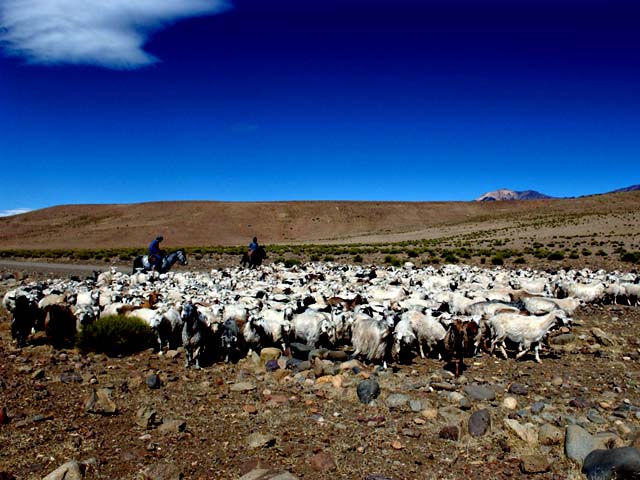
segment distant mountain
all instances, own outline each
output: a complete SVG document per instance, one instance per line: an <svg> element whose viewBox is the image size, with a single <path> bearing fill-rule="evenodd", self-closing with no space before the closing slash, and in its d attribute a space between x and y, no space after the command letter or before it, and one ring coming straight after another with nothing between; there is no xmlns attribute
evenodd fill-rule
<svg viewBox="0 0 640 480"><path fill-rule="evenodd" d="M636 184L631 186L614 190L608 193L628 192L632 191L636 191L640 190L640 184Z"/></svg>
<svg viewBox="0 0 640 480"><path fill-rule="evenodd" d="M489 192L488 192L477 198L476 201L493 201L516 200L524 200L545 199L554 198L552 197L532 190L520 191L515 191L508 189L501 189Z"/></svg>

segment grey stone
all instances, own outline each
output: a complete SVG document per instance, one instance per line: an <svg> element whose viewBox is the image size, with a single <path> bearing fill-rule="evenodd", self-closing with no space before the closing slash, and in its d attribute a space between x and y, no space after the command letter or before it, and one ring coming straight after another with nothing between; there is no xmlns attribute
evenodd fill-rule
<svg viewBox="0 0 640 480"><path fill-rule="evenodd" d="M538 442L538 430L535 425L531 424L532 423L521 424L516 420L508 418L504 420L505 425L517 435L521 439L531 446L537 446Z"/></svg>
<svg viewBox="0 0 640 480"><path fill-rule="evenodd" d="M467 385L463 387L464 392L471 398L475 400L484 401L491 401L495 399L496 395L494 390L488 386L482 385L472 384L474 385Z"/></svg>
<svg viewBox="0 0 640 480"><path fill-rule="evenodd" d="M446 382L433 382L429 384L434 390L455 391L457 390L457 386L453 384Z"/></svg>
<svg viewBox="0 0 640 480"><path fill-rule="evenodd" d="M403 407L407 404L409 400L407 396L403 394L394 393L389 395L385 400L385 404L388 408L393 409L398 409Z"/></svg>
<svg viewBox="0 0 640 480"><path fill-rule="evenodd" d="M246 392L254 390L256 387L253 383L247 382L240 382L233 384L230 388L231 391L240 392Z"/></svg>
<svg viewBox="0 0 640 480"><path fill-rule="evenodd" d="M313 349L313 348L304 344L294 342L289 345L292 356L296 359L301 360L309 360L309 354Z"/></svg>
<svg viewBox="0 0 640 480"><path fill-rule="evenodd" d="M60 374L60 381L63 383L82 383L83 379L81 375L76 372L64 372Z"/></svg>
<svg viewBox="0 0 640 480"><path fill-rule="evenodd" d="M570 333L566 333L564 334L560 334L549 338L549 343L552 345L566 345L571 343L575 341L576 340L576 336L574 334Z"/></svg>
<svg viewBox="0 0 640 480"><path fill-rule="evenodd" d="M43 478L43 480L82 480L82 474L79 463L75 459L67 462Z"/></svg>
<svg viewBox="0 0 640 480"><path fill-rule="evenodd" d="M172 420L168 420L164 422L158 427L158 431L162 433L178 433L183 432L186 428L186 421L179 419L174 419Z"/></svg>
<svg viewBox="0 0 640 480"><path fill-rule="evenodd" d="M106 415L116 414L117 410L117 407L115 403L111 398L112 390L105 388L96 390L94 388L85 402L85 412Z"/></svg>
<svg viewBox="0 0 640 480"><path fill-rule="evenodd" d="M519 383L513 382L510 386L508 391L512 394L517 395L528 395L529 391L528 387L526 385Z"/></svg>
<svg viewBox="0 0 640 480"><path fill-rule="evenodd" d="M606 333L599 328L595 327L591 329L591 333L599 344L603 346L613 346L617 343L612 336Z"/></svg>
<svg viewBox="0 0 640 480"><path fill-rule="evenodd" d="M360 382L357 387L357 395L360 402L364 404L368 404L380 394L380 388L378 382L372 379L367 379Z"/></svg>
<svg viewBox="0 0 640 480"><path fill-rule="evenodd" d="M594 450L606 447L606 439L594 437L581 427L577 425L568 425L566 429L565 438L565 455L570 459L577 463L582 464L587 455Z"/></svg>
<svg viewBox="0 0 640 480"><path fill-rule="evenodd" d="M160 388L161 384L161 382L160 377L156 374L150 374L146 379L146 383L149 389L156 389Z"/></svg>
<svg viewBox="0 0 640 480"><path fill-rule="evenodd" d="M252 449L263 448L267 448L272 446L276 444L276 439L273 435L267 434L263 434L258 432L254 432L249 436L247 441L248 447Z"/></svg>
<svg viewBox="0 0 640 480"><path fill-rule="evenodd" d="M541 401L536 401L538 402L534 402L531 406L531 413L536 414L540 413L544 409L546 405L545 402Z"/></svg>
<svg viewBox="0 0 640 480"><path fill-rule="evenodd" d="M563 432L558 428L552 425L546 423L541 425L539 429L538 436L539 443L542 445L556 445L561 443L563 438Z"/></svg>
<svg viewBox="0 0 640 480"><path fill-rule="evenodd" d="M423 406L421 401L416 399L414 399L409 401L409 404L411 411L416 413L421 411L423 410Z"/></svg>
<svg viewBox="0 0 640 480"><path fill-rule="evenodd" d="M156 420L157 412L150 407L143 406L138 409L136 416L136 423L143 428L147 429L152 427Z"/></svg>
<svg viewBox="0 0 640 480"><path fill-rule="evenodd" d="M593 451L586 457L581 471L586 474L588 480L596 480L625 479L640 478L640 450L634 447L621 447L623 448L603 449L598 449Z"/></svg>
<svg viewBox="0 0 640 480"><path fill-rule="evenodd" d="M343 362L348 360L349 358L347 352L339 350L337 351L329 351L326 356L327 359L332 361L336 361Z"/></svg>
<svg viewBox="0 0 640 480"><path fill-rule="evenodd" d="M477 437L485 435L489 430L491 426L491 417L490 413L487 409L483 409L475 412L470 416L468 424L468 428L469 432L472 436Z"/></svg>
<svg viewBox="0 0 640 480"><path fill-rule="evenodd" d="M603 424L607 423L607 420L603 417L595 410L591 409L587 414L587 419L593 423L599 424Z"/></svg>

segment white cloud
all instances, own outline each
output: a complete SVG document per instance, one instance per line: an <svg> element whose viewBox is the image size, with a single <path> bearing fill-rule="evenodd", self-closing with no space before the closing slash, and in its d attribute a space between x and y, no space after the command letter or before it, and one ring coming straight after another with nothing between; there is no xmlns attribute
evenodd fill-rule
<svg viewBox="0 0 640 480"><path fill-rule="evenodd" d="M16 215L32 211L32 209L28 208L15 208L17 209L0 210L0 217L3 217Z"/></svg>
<svg viewBox="0 0 640 480"><path fill-rule="evenodd" d="M230 5L227 0L0 0L0 44L8 54L23 57L32 63L43 64L88 64L117 69L133 69L155 62L156 58L142 49L150 33L182 18L214 14L226 10Z"/></svg>

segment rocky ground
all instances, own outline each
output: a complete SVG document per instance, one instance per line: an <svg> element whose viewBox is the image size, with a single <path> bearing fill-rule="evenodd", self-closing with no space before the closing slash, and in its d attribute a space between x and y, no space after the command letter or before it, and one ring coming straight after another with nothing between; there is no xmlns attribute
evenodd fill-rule
<svg viewBox="0 0 640 480"><path fill-rule="evenodd" d="M634 444L640 420L638 307L590 306L577 311L573 331L554 337L538 365L530 355L519 361L484 354L466 361L465 374L456 380L439 359L415 359L411 365L394 365L386 371L342 359L313 361L292 369L267 370L264 359L255 354L234 364L215 364L200 370L185 370L181 351L159 354L149 351L122 358L80 354L77 350L55 350L36 335L29 347L18 349L11 341L8 312L0 311L0 473L0 478L40 479L73 458L78 461L84 479L174 478L201 479L264 478L416 479L507 478L581 479L580 460L595 445L618 446ZM361 402L356 389L366 379L379 384L379 394L369 405ZM6 278L0 284L0 293L38 275L23 270L18 279Z"/></svg>

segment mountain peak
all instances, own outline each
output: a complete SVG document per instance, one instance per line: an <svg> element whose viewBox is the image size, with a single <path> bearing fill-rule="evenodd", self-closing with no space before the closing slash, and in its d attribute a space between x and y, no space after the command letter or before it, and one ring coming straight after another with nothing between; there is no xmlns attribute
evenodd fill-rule
<svg viewBox="0 0 640 480"><path fill-rule="evenodd" d="M478 201L494 201L517 200L526 200L552 198L552 197L533 190L520 191L516 191L508 189L499 189L493 191L487 192L475 199Z"/></svg>

